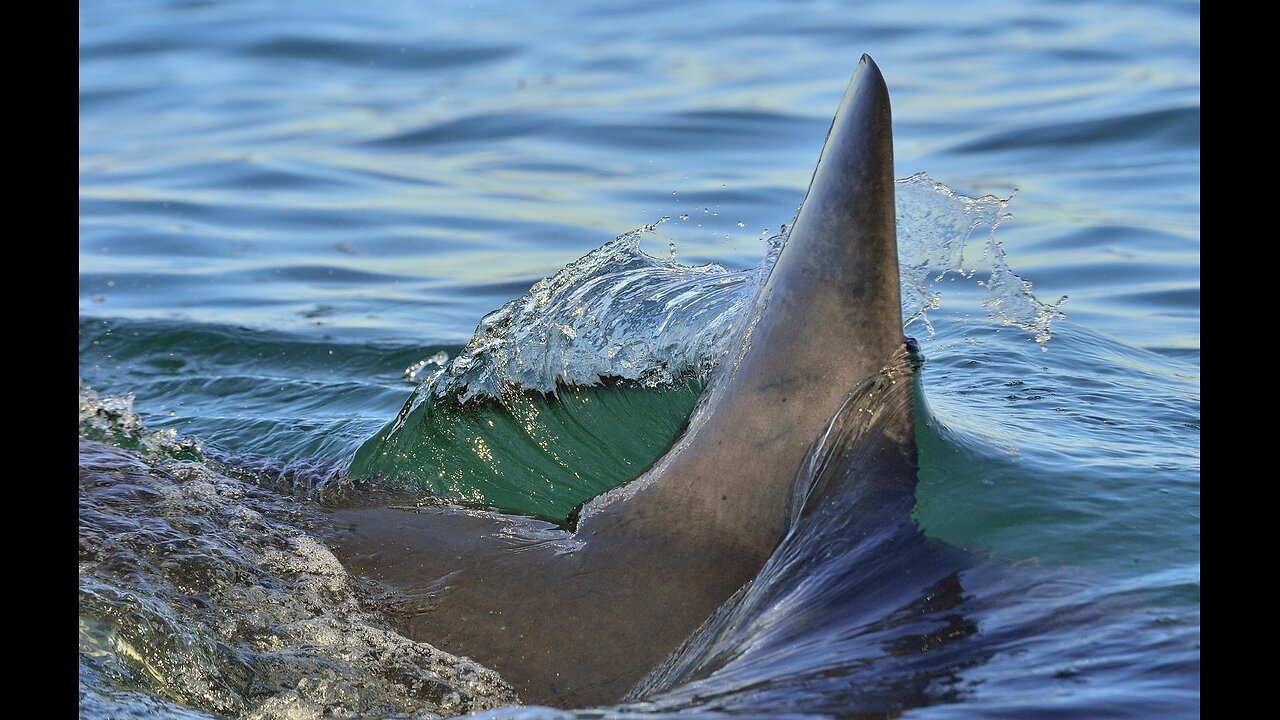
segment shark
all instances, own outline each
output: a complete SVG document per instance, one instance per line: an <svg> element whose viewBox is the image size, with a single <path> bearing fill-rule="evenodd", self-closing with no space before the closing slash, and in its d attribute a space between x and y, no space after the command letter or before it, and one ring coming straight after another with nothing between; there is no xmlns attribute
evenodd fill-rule
<svg viewBox="0 0 1280 720"><path fill-rule="evenodd" d="M874 433L874 441L861 446L849 471L873 502L859 506L909 516L917 478L912 357L902 324L896 224L892 120L888 87L875 61L863 54L834 117L804 200L780 255L738 331L739 343L717 368L684 429L665 454L634 479L589 501L565 525L447 505L409 508L387 505L330 509L331 544L348 571L378 582L387 592L387 614L400 632L496 669L527 703L564 707L586 707L619 702L760 572L799 517L827 501L818 471L835 432L852 424Z"/></svg>

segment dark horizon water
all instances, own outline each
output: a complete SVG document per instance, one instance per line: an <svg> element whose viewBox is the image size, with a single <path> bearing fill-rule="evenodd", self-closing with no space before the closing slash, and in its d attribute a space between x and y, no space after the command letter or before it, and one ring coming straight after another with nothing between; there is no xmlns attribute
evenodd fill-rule
<svg viewBox="0 0 1280 720"><path fill-rule="evenodd" d="M907 326L924 351L920 479L913 516L928 536L981 560L938 586L970 626L943 656L864 655L895 633L932 632L903 622L867 635L864 611L828 616L823 627L850 627L839 645L742 600L748 622L706 658L760 641L753 672L734 665L629 711L811 712L908 710L909 715L1199 716L1199 4L1171 2L863 3L754 1L697 5L601 3L579 8L313 3L82 3L79 9L79 368L82 388L132 401L143 424L198 439L206 449L197 471L172 470L185 504L159 505L81 483L81 715L280 716L306 699L322 712L348 702L280 669L300 656L285 616L254 620L247 577L261 568L279 606L318 614L378 648L363 629L380 621L316 604L270 559L281 544L301 543L295 563L326 563L307 522L284 500L206 478L210 458L243 454L329 473L391 421L414 389L403 371L441 351L456 358L485 315L617 236L667 217L639 245L657 258L753 269L800 203L833 111L859 55L873 55L893 93L897 176L922 172L966 197L1012 197L1010 203L917 200L903 209L925 240L904 251L942 292L938 308ZM681 393L595 388L595 415L563 398L558 430L574 461L541 472L598 476L613 458L642 465L691 405ZM515 424L489 437L472 416L441 425L430 447L469 483L489 470L474 438L500 439L519 458L539 436ZM188 588L121 527L161 521L195 539L181 566L208 569L203 590ZM640 337L647 315L627 318L628 340L695 365L708 353L688 320ZM761 588L829 613L854 601L836 591L797 595L795 578L779 568ZM1062 303L1044 342L997 316L1027 318L1019 277L1042 304ZM262 548L219 525L247 510L267 518ZM82 395L81 437L121 439L131 431L101 433L92 396ZM503 697L484 678L438 667L479 699ZM212 620L219 612L276 639L272 648ZM544 362L521 381L554 384L555 363ZM936 556L907 540L901 561ZM976 219L981 223L967 243L947 240ZM861 589L897 587L854 573ZM427 708L462 710L471 705L421 700ZM846 578L835 560L813 573ZM865 693L835 694L830 677ZM114 574L122 566L152 568L135 577ZM334 672L328 659L297 673ZM809 656L774 651L821 646ZM522 475L501 477L516 495ZM610 454L621 437L635 446Z"/></svg>

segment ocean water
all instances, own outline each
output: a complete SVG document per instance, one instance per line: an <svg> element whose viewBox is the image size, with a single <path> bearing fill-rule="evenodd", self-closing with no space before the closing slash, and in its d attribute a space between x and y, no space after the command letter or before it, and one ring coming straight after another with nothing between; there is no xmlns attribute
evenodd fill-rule
<svg viewBox="0 0 1280 720"><path fill-rule="evenodd" d="M326 506L382 491L413 500L425 494L559 519L584 499L641 471L677 433L801 200L836 105L861 52L876 57L893 94L907 329L925 356L919 382L921 474L911 513L922 532L853 544L844 519L815 516L789 538L749 592L724 607L708 630L611 713L869 716L1199 716L1199 4L1195 2L747 3L598 3L572 8L501 3L81 3L79 107L80 632L80 704L83 717L398 716L483 710L506 716L515 697L488 670L401 637L377 610L376 593L346 573L318 539ZM934 573L924 593L893 572L906 566ZM894 547L898 566L861 570L881 547ZM836 485L847 507L857 507L859 488Z"/></svg>

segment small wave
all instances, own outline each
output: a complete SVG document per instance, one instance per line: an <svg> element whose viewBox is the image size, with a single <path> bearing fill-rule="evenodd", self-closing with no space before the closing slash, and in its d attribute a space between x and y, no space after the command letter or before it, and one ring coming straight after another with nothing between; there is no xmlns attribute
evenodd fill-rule
<svg viewBox="0 0 1280 720"><path fill-rule="evenodd" d="M643 237L656 233L663 220L617 237L484 317L462 353L424 376L411 405L453 394L462 403L481 397L501 398L507 386L551 394L560 386L592 386L606 379L628 379L650 387L691 375L704 377L729 350L735 327L739 326L786 240L788 224L767 241L764 258L753 268L733 272L717 264L689 265L645 253L639 245ZM1012 198L967 197L921 173L898 181L898 227L905 326L919 325L933 333L929 313L943 306L942 280L959 278L985 293L984 307L995 321L1027 331L1042 346L1052 338L1052 323L1062 316L1058 302L1039 301L1030 283L1014 272L996 235ZM980 253L969 252L980 229ZM418 377L425 365L405 371Z"/></svg>
<svg viewBox="0 0 1280 720"><path fill-rule="evenodd" d="M145 427L140 416L133 411L133 395L102 396L81 382L79 386L79 436L123 447L140 449L156 455L185 456L199 456L203 449L202 444L196 438L180 437L174 429L151 430Z"/></svg>
<svg viewBox="0 0 1280 720"><path fill-rule="evenodd" d="M1201 134L1200 106L1167 107L1127 114L1112 115L1093 119L1078 119L1065 123L1034 126L999 132L986 137L959 145L953 151L959 153L983 153L1037 150L1058 153L1068 146L1085 146L1096 147L1101 143L1127 143L1166 144L1172 147L1198 146Z"/></svg>
<svg viewBox="0 0 1280 720"><path fill-rule="evenodd" d="M766 262L747 271L731 272L716 264L693 266L649 255L639 247L642 236L655 232L656 224L624 234L536 284L528 292L485 316L464 351L438 371L426 377L417 394L422 399L456 393L462 403L480 397L499 398L507 386L551 393L559 386L591 386L609 378L633 380L648 386L668 384L691 371L709 370L779 249L783 238L776 238Z"/></svg>

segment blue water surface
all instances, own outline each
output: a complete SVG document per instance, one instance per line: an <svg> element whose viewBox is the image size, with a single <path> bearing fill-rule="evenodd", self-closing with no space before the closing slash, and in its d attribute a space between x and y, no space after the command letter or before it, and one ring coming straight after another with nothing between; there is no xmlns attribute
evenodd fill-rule
<svg viewBox="0 0 1280 720"><path fill-rule="evenodd" d="M394 415L411 390L401 371L442 349L455 355L484 315L618 234L669 217L643 240L646 251L687 262L751 268L800 203L838 100L861 53L873 55L891 86L898 176L923 171L968 196L1015 196L997 233L1010 263L1046 302L1067 296L1047 343L988 318L975 287L944 298L929 330L914 325L927 360L923 382L932 425L924 440L916 517L930 535L1003 561L1080 572L1092 598L1136 597L1148 625L1127 619L998 651L959 693L924 714L1199 715L1200 11L1199 2L738 2L523 4L468 2L84 2L79 6L79 361L81 382L104 394L135 394L135 407L149 426L174 429L231 452L344 460ZM1095 643L1098 662L1090 667L1072 643Z"/></svg>

